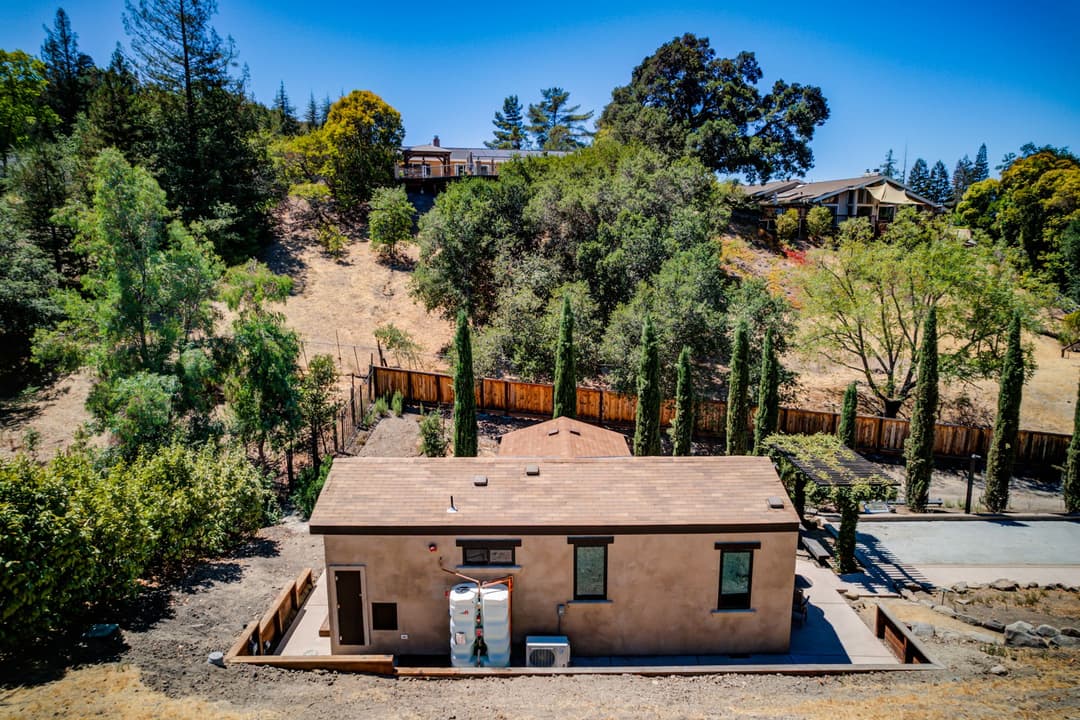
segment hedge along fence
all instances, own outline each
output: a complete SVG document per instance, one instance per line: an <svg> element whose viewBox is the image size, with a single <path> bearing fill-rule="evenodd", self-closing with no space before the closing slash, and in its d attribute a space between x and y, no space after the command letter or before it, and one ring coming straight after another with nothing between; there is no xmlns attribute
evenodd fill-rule
<svg viewBox="0 0 1080 720"><path fill-rule="evenodd" d="M476 384L477 408L482 411L551 417L553 405L553 388L551 384L482 378ZM408 401L433 404L453 403L453 379L449 375L413 370L373 366L370 372L369 391L376 397L391 396L399 390ZM597 388L577 387L577 418L586 421L619 425L633 425L636 406L636 396ZM856 446L860 451L902 455L910 425L907 420L874 416L858 416L856 420ZM993 429L940 423L936 426L934 454L939 459L967 459L974 453L986 457ZM1016 461L1022 465L1046 467L1063 464L1070 436L1065 434L1020 430ZM779 415L779 431L788 434L836 433L840 413L781 407ZM695 434L723 439L726 423L726 402L705 399L699 403L695 419ZM674 401L666 400L662 404L661 423L669 426L674 413ZM755 408L750 408L750 426L752 430Z"/></svg>

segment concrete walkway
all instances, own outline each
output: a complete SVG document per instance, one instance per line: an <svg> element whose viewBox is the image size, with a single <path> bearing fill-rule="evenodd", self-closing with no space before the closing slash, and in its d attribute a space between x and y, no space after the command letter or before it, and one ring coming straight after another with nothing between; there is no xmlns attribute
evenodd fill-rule
<svg viewBox="0 0 1080 720"><path fill-rule="evenodd" d="M331 654L330 638L318 635L320 628L328 613L327 572L323 571L317 581L310 595L279 644L275 654L293 656L318 656Z"/></svg>

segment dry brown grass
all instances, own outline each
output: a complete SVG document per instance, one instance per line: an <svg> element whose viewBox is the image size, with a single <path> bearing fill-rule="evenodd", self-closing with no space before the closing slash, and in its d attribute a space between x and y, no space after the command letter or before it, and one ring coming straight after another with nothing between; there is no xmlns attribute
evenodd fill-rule
<svg viewBox="0 0 1080 720"><path fill-rule="evenodd" d="M74 720L96 718L116 718L122 720L203 720L208 717L223 720L276 717L263 711L257 712L241 711L227 703L207 701L195 698L174 699L149 688L143 683L138 669L129 664L108 664L73 670L56 682L12 690L0 696L0 718L17 718L29 720L40 718L69 718Z"/></svg>

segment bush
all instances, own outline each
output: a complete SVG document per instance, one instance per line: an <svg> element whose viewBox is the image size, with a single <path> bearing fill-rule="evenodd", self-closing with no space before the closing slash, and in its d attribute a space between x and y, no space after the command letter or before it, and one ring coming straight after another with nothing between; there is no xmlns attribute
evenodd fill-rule
<svg viewBox="0 0 1080 720"><path fill-rule="evenodd" d="M785 212L776 218L776 232L778 237L783 240L792 240L798 235L800 225L799 212L794 209L790 209Z"/></svg>
<svg viewBox="0 0 1080 720"><path fill-rule="evenodd" d="M100 470L99 457L87 450L72 451L42 465L24 457L0 461L0 566L4 567L0 597L0 653L25 648L54 633L65 631L102 616L100 610L135 595L140 580L207 556L221 554L242 537L276 519L276 504L267 482L249 462L241 448L206 445L194 448L175 443Z"/></svg>
<svg viewBox="0 0 1080 720"><path fill-rule="evenodd" d="M330 223L326 223L317 229L317 239L327 253L335 257L339 257L344 254L345 248L350 239L342 233L336 224Z"/></svg>
<svg viewBox="0 0 1080 720"><path fill-rule="evenodd" d="M402 417L404 412L404 399L400 390L395 391L395 392L391 402L391 408L395 416Z"/></svg>
<svg viewBox="0 0 1080 720"><path fill-rule="evenodd" d="M332 465L333 457L327 456L321 461L318 473L314 472L314 467L310 466L302 470L298 476L294 490L290 498L296 510L304 520L309 519L312 511L318 499Z"/></svg>
<svg viewBox="0 0 1080 720"><path fill-rule="evenodd" d="M412 239L414 207L410 203L403 186L376 188L370 201L369 234L372 247L383 257L394 257L399 243L405 243Z"/></svg>
<svg viewBox="0 0 1080 720"><path fill-rule="evenodd" d="M808 232L813 237L820 240L832 234L833 226L833 216L832 211L823 206L816 206L809 211L806 219Z"/></svg>
<svg viewBox="0 0 1080 720"><path fill-rule="evenodd" d="M423 455L429 457L445 457L448 445L448 438L441 417L437 411L433 411L424 416L420 423L421 444L420 449Z"/></svg>
<svg viewBox="0 0 1080 720"><path fill-rule="evenodd" d="M389 409L388 402L386 397L378 397L375 401L373 408L375 419L386 417L389 415Z"/></svg>

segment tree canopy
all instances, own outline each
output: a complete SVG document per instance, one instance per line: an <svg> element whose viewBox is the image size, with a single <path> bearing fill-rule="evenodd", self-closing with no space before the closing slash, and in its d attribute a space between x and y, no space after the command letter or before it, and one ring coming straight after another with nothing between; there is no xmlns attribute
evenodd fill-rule
<svg viewBox="0 0 1080 720"><path fill-rule="evenodd" d="M600 133L625 142L639 141L674 157L688 152L717 172L745 175L751 182L800 174L813 166L813 154L809 146L816 129L829 118L829 107L820 87L777 80L764 95L757 86L764 74L752 52L742 52L733 58L718 58L708 39L688 33L661 46L633 70L630 84L614 89L611 102L604 110L597 126Z"/></svg>

